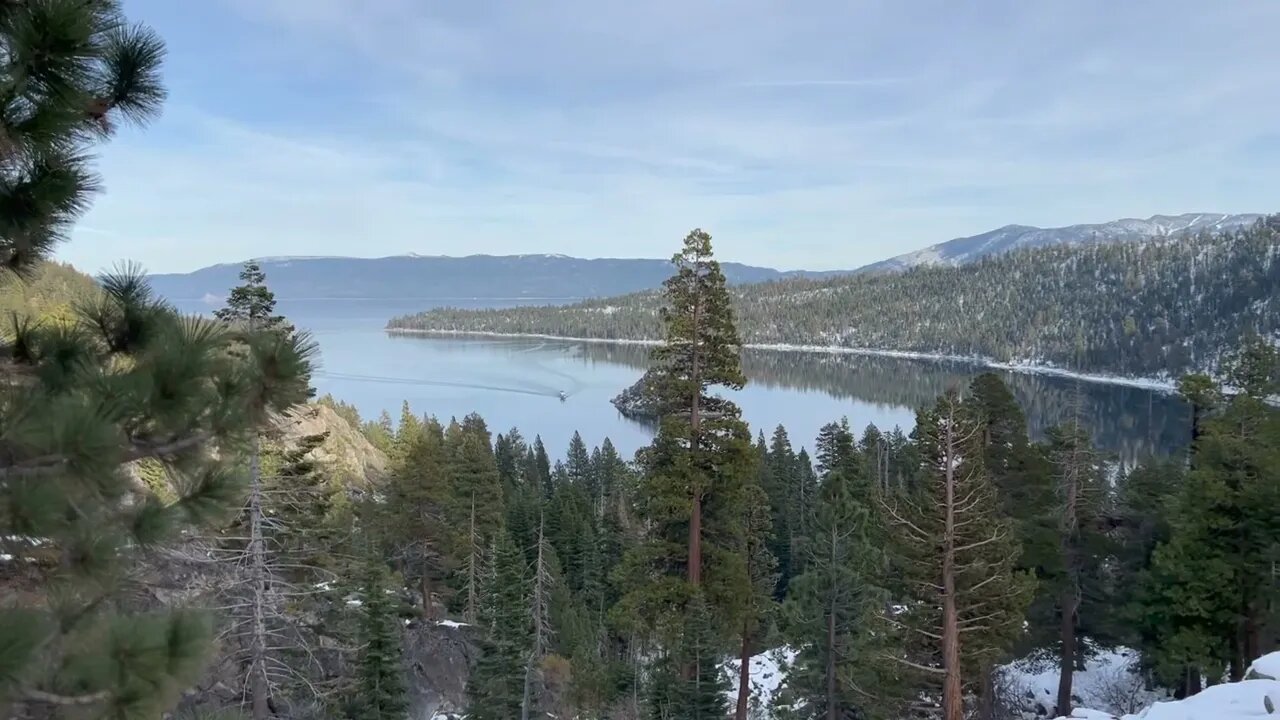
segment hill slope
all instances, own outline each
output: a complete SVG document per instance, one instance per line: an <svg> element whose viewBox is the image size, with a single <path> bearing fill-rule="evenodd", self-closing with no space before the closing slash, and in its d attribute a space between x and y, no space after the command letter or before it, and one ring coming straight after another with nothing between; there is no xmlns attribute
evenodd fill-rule
<svg viewBox="0 0 1280 720"><path fill-rule="evenodd" d="M976 261L982 258L1015 250L1049 246L1121 242L1236 229L1253 224L1262 216L1257 214L1187 213L1179 215L1157 215L1144 219L1129 218L1095 224L1081 224L1056 228L1010 225L970 237L959 238L866 266L859 271L895 271L923 265L947 265L956 266Z"/></svg>
<svg viewBox="0 0 1280 720"><path fill-rule="evenodd" d="M410 255L378 258L322 257L261 259L261 264L277 297L289 299L358 297L371 298L541 298L596 297L634 292L658 287L669 274L668 261L655 259L582 259L556 255L474 256L456 257ZM202 299L209 295L221 298L237 283L241 264L220 264L184 274L158 274L150 277L155 291L170 299ZM728 262L723 266L730 283L762 282L800 276L817 277L833 273L786 272Z"/></svg>
<svg viewBox="0 0 1280 720"><path fill-rule="evenodd" d="M1275 337L1280 327L1280 218L1273 215L1243 230L1130 243L1050 246L998 255L959 267L921 266L902 273L871 273L818 281L796 280L731 288L743 340L752 344L816 345L981 358L995 361L1045 364L1084 372L1173 377L1192 369L1209 369L1250 330ZM562 306L472 311L442 309L391 320L389 330L524 333L607 339L655 339L660 336L659 295L651 292Z"/></svg>

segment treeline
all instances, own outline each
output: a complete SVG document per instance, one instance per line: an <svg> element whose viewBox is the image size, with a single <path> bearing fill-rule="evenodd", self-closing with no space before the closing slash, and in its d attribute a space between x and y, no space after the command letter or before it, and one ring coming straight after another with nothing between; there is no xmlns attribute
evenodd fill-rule
<svg viewBox="0 0 1280 720"><path fill-rule="evenodd" d="M749 692L731 698L723 660L785 645L796 651L771 714L781 718L898 717L917 712L953 720L967 716L1002 717L1020 696L1000 693L999 666L1036 650L1055 658L1061 673L1056 712L1071 711L1073 672L1097 649L1123 644L1138 649L1149 676L1185 695L1198 691L1204 678L1242 677L1248 659L1276 646L1275 585L1266 581L1280 533L1267 518L1280 466L1280 416L1266 401L1280 389L1280 365L1275 348L1263 342L1247 342L1223 367L1238 393L1229 397L1206 376L1188 376L1181 389L1193 407L1193 444L1187 458L1150 462L1120 476L1075 421L1052 429L1040 444L1029 439L1023 410L997 375L983 375L921 409L911 435L868 428L858 439L846 421L826 425L815 442L815 457L793 450L784 428L753 441L735 406L713 391L743 383L729 297L705 233L691 233L665 291L664 342L655 353L653 391L662 416L659 432L610 499L579 441L546 490L538 451L496 443L486 493L502 489L501 512L481 517L470 485L435 502L465 541L447 540L454 609L479 620L486 641L473 684L473 717L511 717L541 711L605 717L714 718L751 713ZM567 504L587 520L569 537L556 537ZM604 685L574 686L584 661L592 672L607 668ZM571 678L567 696L544 684L549 676ZM613 568L600 590L597 557ZM590 548L603 537L607 552Z"/></svg>
<svg viewBox="0 0 1280 720"><path fill-rule="evenodd" d="M746 343L852 347L982 358L996 361L1043 363L1080 371L1174 378L1187 372L1216 370L1224 354L1248 334L1268 335L1280 329L1280 263L1276 263L1280 216L1270 216L1248 228L1221 234L1073 247L1057 246L1005 254L960 267L919 267L903 273L869 274L815 281L793 280L730 288L735 315ZM661 339L661 293L652 292L584 302L567 306L477 310L439 309L390 320L388 329L460 332L524 333L607 339Z"/></svg>

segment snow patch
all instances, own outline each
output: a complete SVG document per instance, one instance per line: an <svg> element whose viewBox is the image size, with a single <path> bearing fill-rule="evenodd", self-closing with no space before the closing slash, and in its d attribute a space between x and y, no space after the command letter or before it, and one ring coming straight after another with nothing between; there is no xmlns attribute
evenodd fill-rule
<svg viewBox="0 0 1280 720"><path fill-rule="evenodd" d="M759 716L770 717L769 710L782 686L784 676L783 669L793 662L797 651L786 646L755 655L749 660L750 682L750 705L757 710ZM728 692L731 707L736 704L738 695L741 663L739 659L735 658L725 662L723 667L730 679L730 688Z"/></svg>
<svg viewBox="0 0 1280 720"><path fill-rule="evenodd" d="M1116 714L1135 712L1157 701L1167 699L1169 694L1162 690L1147 690L1138 665L1138 652L1120 646L1114 649L1097 651L1085 664L1086 669L1073 674L1073 695L1081 706L1101 709L1100 717L1109 718ZM1056 658L1032 656L1001 667L1010 690L1019 693L1024 700L1024 718L1051 717L1058 713L1056 704L1059 676Z"/></svg>
<svg viewBox="0 0 1280 720"><path fill-rule="evenodd" d="M1074 711L1070 717L1091 720L1247 720L1274 716L1274 712L1280 708L1280 681L1272 679L1248 679L1243 681L1212 686L1193 696L1179 701L1157 702L1149 707L1131 714L1117 715L1083 709ZM1250 669L1260 674L1280 669L1280 653L1273 653L1256 660Z"/></svg>

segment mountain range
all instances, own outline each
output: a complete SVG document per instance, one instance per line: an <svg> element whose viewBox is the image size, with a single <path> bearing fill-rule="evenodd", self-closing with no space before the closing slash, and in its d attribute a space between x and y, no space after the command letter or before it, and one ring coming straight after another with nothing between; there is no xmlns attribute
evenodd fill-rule
<svg viewBox="0 0 1280 720"><path fill-rule="evenodd" d="M658 287L671 273L670 261L654 259L583 259L557 255L469 256L461 257L407 255L378 258L331 257L275 257L258 259L273 291L281 298L362 298L435 299L464 298L517 299L594 297L629 293ZM153 275L150 280L157 293L174 301L224 297L238 282L241 263L213 265L190 273ZM788 272L736 263L723 263L724 272L731 283L744 284L799 277L818 278L836 274L821 272Z"/></svg>
<svg viewBox="0 0 1280 720"><path fill-rule="evenodd" d="M1233 229L1252 224L1264 216L1257 214L1186 213L1178 215L1154 215L1146 219L1128 218L1094 224L1080 224L1055 228L1043 228L1021 225L1009 225L977 235L950 240L863 267L859 272L879 272L900 270L923 265L963 265L985 257L1014 250L1059 245L1123 242Z"/></svg>
<svg viewBox="0 0 1280 720"><path fill-rule="evenodd" d="M280 298L370 298L425 299L478 298L497 299L582 298L620 295L657 288L671 274L669 261L658 259L583 259L557 255L535 254L506 256L474 255L462 257L410 255L375 258L333 257L271 257L258 259L273 289ZM727 279L733 285L801 278L816 279L866 272L890 272L931 265L958 266L1013 250L1048 246L1122 242L1232 229L1254 224L1261 214L1186 213L1053 228L1011 225L977 235L951 240L850 271L785 271L730 262L721 263ZM151 277L154 289L172 300L221 299L238 281L241 263L226 263L178 274L158 274Z"/></svg>

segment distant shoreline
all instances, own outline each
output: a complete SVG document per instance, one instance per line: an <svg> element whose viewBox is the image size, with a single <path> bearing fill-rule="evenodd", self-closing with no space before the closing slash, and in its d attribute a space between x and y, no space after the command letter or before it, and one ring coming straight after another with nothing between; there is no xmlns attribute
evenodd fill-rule
<svg viewBox="0 0 1280 720"><path fill-rule="evenodd" d="M744 349L778 352L798 352L835 355L857 355L931 361L957 362L985 368L1026 374L1054 376L1094 383L1124 386L1170 394L1176 391L1175 382L1154 378L1139 378L1097 373L1082 373L1052 366L1027 362L1007 363L980 357L970 357L930 353L835 346L776 344L743 344ZM388 327L383 330L389 334L418 335L443 337L460 336L538 339L600 344L655 346L661 343L656 340L589 338L530 333L506 333L487 331L446 331Z"/></svg>

